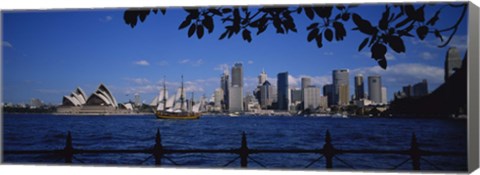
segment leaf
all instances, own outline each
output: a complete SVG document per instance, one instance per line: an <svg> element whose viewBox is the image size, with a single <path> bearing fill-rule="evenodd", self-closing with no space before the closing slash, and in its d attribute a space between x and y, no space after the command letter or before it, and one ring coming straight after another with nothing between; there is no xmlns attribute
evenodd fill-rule
<svg viewBox="0 0 480 175"><path fill-rule="evenodd" d="M384 69L388 68L387 67L387 63L386 59L382 59L378 60L378 65Z"/></svg>
<svg viewBox="0 0 480 175"><path fill-rule="evenodd" d="M251 32L249 30L245 29L244 29L242 33L242 35L243 39L249 42L251 42L252 38L251 37Z"/></svg>
<svg viewBox="0 0 480 175"><path fill-rule="evenodd" d="M198 39L201 39L202 38L204 34L204 30L203 25L198 25L196 30L198 31L196 31Z"/></svg>
<svg viewBox="0 0 480 175"><path fill-rule="evenodd" d="M442 43L444 41L442 36L440 32L437 30L435 30L434 33L437 38L441 38L440 39Z"/></svg>
<svg viewBox="0 0 480 175"><path fill-rule="evenodd" d="M219 40L221 40L225 38L228 32L228 30L224 32L224 34L223 32L219 38Z"/></svg>
<svg viewBox="0 0 480 175"><path fill-rule="evenodd" d="M307 17L311 20L313 20L314 16L314 13L311 7L304 7L305 13Z"/></svg>
<svg viewBox="0 0 480 175"><path fill-rule="evenodd" d="M208 31L208 33L211 33L213 31L214 27L213 18L211 16L205 15L205 17L203 21L202 22L202 23Z"/></svg>
<svg viewBox="0 0 480 175"><path fill-rule="evenodd" d="M324 33L325 37L326 40L331 41L332 41L333 37L333 33L331 29L326 29Z"/></svg>
<svg viewBox="0 0 480 175"><path fill-rule="evenodd" d="M180 25L178 29L179 29L179 30L184 28L191 24L191 20L187 19L185 19Z"/></svg>
<svg viewBox="0 0 480 175"><path fill-rule="evenodd" d="M380 20L378 25L381 30L386 30L388 29L388 25L389 23L388 19L390 15L390 9L388 6L385 11L384 13L383 11L382 18Z"/></svg>
<svg viewBox="0 0 480 175"><path fill-rule="evenodd" d="M389 36L387 40L388 40L388 43L391 49L392 48L395 52L400 53L405 52L405 46L403 41L400 37L396 36Z"/></svg>
<svg viewBox="0 0 480 175"><path fill-rule="evenodd" d="M316 28L311 31L310 32L307 37L307 41L310 42L317 37L319 30L320 29Z"/></svg>
<svg viewBox="0 0 480 175"><path fill-rule="evenodd" d="M160 12L164 15L166 14L166 9L164 8L160 8Z"/></svg>
<svg viewBox="0 0 480 175"><path fill-rule="evenodd" d="M415 9L413 5L409 4L410 5L405 5L404 8L405 12L409 18L414 19L415 19L416 13Z"/></svg>
<svg viewBox="0 0 480 175"><path fill-rule="evenodd" d="M323 47L322 40L322 34L321 33L315 37L316 43L317 43L317 47L319 48Z"/></svg>
<svg viewBox="0 0 480 175"><path fill-rule="evenodd" d="M342 23L338 22L334 22L333 25L333 26L335 30L335 37L337 41L339 41L343 40L346 35L346 31L344 25Z"/></svg>
<svg viewBox="0 0 480 175"><path fill-rule="evenodd" d="M151 10L140 10L139 13L139 17L142 23L143 22L144 22L147 16L149 15L150 11Z"/></svg>
<svg viewBox="0 0 480 175"><path fill-rule="evenodd" d="M307 30L311 30L318 27L319 23L313 23L307 27Z"/></svg>
<svg viewBox="0 0 480 175"><path fill-rule="evenodd" d="M418 9L417 8L416 14L414 19L417 21L424 22L425 20L424 13L424 9L425 5L423 5L423 6Z"/></svg>
<svg viewBox="0 0 480 175"><path fill-rule="evenodd" d="M348 21L350 17L350 13L345 13L343 14L342 15L342 20L347 21Z"/></svg>
<svg viewBox="0 0 480 175"><path fill-rule="evenodd" d="M359 53L367 44L369 39L368 37L366 38L365 38L359 46L358 49Z"/></svg>
<svg viewBox="0 0 480 175"><path fill-rule="evenodd" d="M411 18L407 18L403 20L395 25L395 28L399 28L407 24L411 21L413 20Z"/></svg>
<svg viewBox="0 0 480 175"><path fill-rule="evenodd" d="M343 5L336 5L336 8L339 10L344 10L345 8L345 6Z"/></svg>
<svg viewBox="0 0 480 175"><path fill-rule="evenodd" d="M328 18L332 15L331 14L333 7L331 6L328 6L324 7L315 7L313 8L316 14L321 18Z"/></svg>
<svg viewBox="0 0 480 175"><path fill-rule="evenodd" d="M352 16L354 22L358 27L361 32L366 34L371 35L376 32L374 26L373 28L370 22L361 18L358 14L354 13Z"/></svg>
<svg viewBox="0 0 480 175"><path fill-rule="evenodd" d="M208 8L209 12L213 13L215 15L219 16L223 16L223 15L218 9L214 8L209 8L209 10Z"/></svg>
<svg viewBox="0 0 480 175"><path fill-rule="evenodd" d="M416 31L417 32L417 36L422 40L425 38L428 33L429 28L426 26L420 26L422 27L418 27Z"/></svg>
<svg viewBox="0 0 480 175"><path fill-rule="evenodd" d="M158 9L153 9L151 10L155 13L153 14L156 14L158 13Z"/></svg>
<svg viewBox="0 0 480 175"><path fill-rule="evenodd" d="M378 61L378 60L385 59L385 55L387 51L387 49L385 45L379 43L375 43L371 48L371 58L372 58Z"/></svg>
<svg viewBox="0 0 480 175"><path fill-rule="evenodd" d="M190 25L188 33L188 37L190 37L194 34L196 29L196 25L195 24L191 24L193 25Z"/></svg>
<svg viewBox="0 0 480 175"><path fill-rule="evenodd" d="M222 11L224 14L232 12L232 9L228 8L223 8Z"/></svg>
<svg viewBox="0 0 480 175"><path fill-rule="evenodd" d="M262 33L266 30L268 26L266 25L262 26L261 25L258 29L257 34L258 35Z"/></svg>
<svg viewBox="0 0 480 175"><path fill-rule="evenodd" d="M435 14L426 24L429 25L434 26L436 22L439 18L438 15L439 17L440 10L438 10Z"/></svg>

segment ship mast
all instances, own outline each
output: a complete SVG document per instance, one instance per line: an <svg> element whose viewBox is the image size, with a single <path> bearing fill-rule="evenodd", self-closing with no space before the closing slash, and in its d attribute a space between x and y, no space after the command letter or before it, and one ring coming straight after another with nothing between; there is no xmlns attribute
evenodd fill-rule
<svg viewBox="0 0 480 175"><path fill-rule="evenodd" d="M166 95L166 88L165 81L165 77L164 75L163 86L163 100L162 98L163 104L163 111L166 111L166 100L167 102Z"/></svg>
<svg viewBox="0 0 480 175"><path fill-rule="evenodd" d="M180 109L183 110L184 108L184 99L183 92L184 94L183 90L184 91L183 87L184 89L183 78L183 74L181 77L182 80L181 85L181 94L180 95L181 105Z"/></svg>

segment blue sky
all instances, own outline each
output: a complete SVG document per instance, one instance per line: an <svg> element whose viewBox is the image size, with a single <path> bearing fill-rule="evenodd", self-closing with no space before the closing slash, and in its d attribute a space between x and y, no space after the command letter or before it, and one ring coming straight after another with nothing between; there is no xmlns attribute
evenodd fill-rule
<svg viewBox="0 0 480 175"><path fill-rule="evenodd" d="M436 48L440 41L430 34L424 41L413 38L405 38L406 54L397 54L390 50L387 54L389 66L387 70L381 69L370 57L368 49L358 52L357 47L366 36L357 31L350 30L354 27L352 20L345 24L347 35L342 42L324 42L324 48L318 48L314 42L308 43L306 27L312 22L303 14L294 16L298 32L285 35L276 34L271 26L261 36L254 36L251 44L243 41L240 34L229 39L217 40L224 29L219 21L215 21L215 31L211 34L207 34L201 39L187 37L187 30L176 30L187 14L183 9L169 8L165 16L151 14L145 22L138 25L133 29L123 21L123 9L24 11L3 11L2 56L3 102L28 103L31 98L39 98L45 102L57 104L61 103L62 96L67 95L77 87L81 87L89 95L102 83L107 85L119 102L125 102L133 98L133 94L139 93L145 102L149 103L158 92L163 76L166 76L169 88L173 89L178 87L181 75L184 75L187 89L196 93L210 96L215 88L219 87L220 75L226 65L230 67L236 62L242 62L244 66L245 91L251 91L256 85L258 75L264 68L271 82L275 81L277 73L287 71L291 74L290 85L298 88L302 76L311 76L315 85L321 86L331 82L331 70L346 68L350 70L350 81L352 85L354 74L361 73L365 76L377 74L382 76L383 86L387 87L389 98L404 85L416 83L427 78L431 92L443 82L443 65L447 48ZM378 21L384 9L383 5L362 5L351 10L370 20ZM459 47L462 58L467 46L467 19L465 16L460 28L449 45ZM442 10L437 26L451 26L460 14L461 10L447 7ZM435 11L426 11L426 18L429 19ZM437 5L430 9L438 9Z"/></svg>

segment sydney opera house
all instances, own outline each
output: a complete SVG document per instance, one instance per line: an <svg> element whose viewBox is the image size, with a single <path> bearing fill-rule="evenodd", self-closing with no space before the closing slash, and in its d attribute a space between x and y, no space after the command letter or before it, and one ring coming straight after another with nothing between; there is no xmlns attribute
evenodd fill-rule
<svg viewBox="0 0 480 175"><path fill-rule="evenodd" d="M110 91L104 84L100 84L96 91L87 98L85 92L79 87L73 91L70 95L63 96L62 105L57 108L57 113L62 114L75 114L96 115L107 115L124 114L128 114L133 112L133 108L132 104L128 103L124 104L118 104L115 98Z"/></svg>

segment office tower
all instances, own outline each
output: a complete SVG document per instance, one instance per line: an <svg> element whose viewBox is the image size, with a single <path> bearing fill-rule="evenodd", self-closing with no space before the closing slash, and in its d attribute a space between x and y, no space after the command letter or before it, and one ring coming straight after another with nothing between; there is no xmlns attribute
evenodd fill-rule
<svg viewBox="0 0 480 175"><path fill-rule="evenodd" d="M229 81L229 77L228 68L227 68L222 75L221 78L220 86L223 91L224 96L223 99L222 105L222 109L226 111L229 109L229 85L230 87Z"/></svg>
<svg viewBox="0 0 480 175"><path fill-rule="evenodd" d="M368 86L369 98L372 102L376 104L380 104L382 102L381 93L381 86L382 88L381 78L379 75L375 75L373 76L369 76L368 79Z"/></svg>
<svg viewBox="0 0 480 175"><path fill-rule="evenodd" d="M215 107L216 111L220 111L220 110L222 107L222 103L224 100L224 93L222 89L221 88L217 88L214 93L214 109Z"/></svg>
<svg viewBox="0 0 480 175"><path fill-rule="evenodd" d="M446 55L444 69L445 69L444 80L447 81L448 77L449 77L454 73L456 69L460 69L462 65L462 61L456 47L452 47L450 48L449 48Z"/></svg>
<svg viewBox="0 0 480 175"><path fill-rule="evenodd" d="M428 84L426 79L423 79L425 80L421 80L423 81L418 83L414 85L413 86L413 96L418 97L423 96L428 94Z"/></svg>
<svg viewBox="0 0 480 175"><path fill-rule="evenodd" d="M304 92L303 96L304 102L304 110L310 110L310 112L313 112L320 108L320 88L313 86L309 86L305 88L304 87Z"/></svg>
<svg viewBox="0 0 480 175"><path fill-rule="evenodd" d="M387 104L388 103L387 94L387 88L386 87L382 87L381 89L382 93L381 91L382 101L381 99L382 103L381 101L382 104Z"/></svg>
<svg viewBox="0 0 480 175"><path fill-rule="evenodd" d="M334 92L333 97L333 103L336 105L348 105L349 101L349 73L348 69L341 69L339 70L334 70L332 74L333 78L333 83L334 87L333 92Z"/></svg>
<svg viewBox="0 0 480 175"><path fill-rule="evenodd" d="M261 98L260 103L262 109L266 109L270 107L272 104L273 99L272 92L272 87L269 81L267 79L263 84L260 89Z"/></svg>
<svg viewBox="0 0 480 175"><path fill-rule="evenodd" d="M288 99L289 101L288 92L289 89L288 84L288 72L282 72L277 75L277 101L278 99L277 106L278 108L276 109L283 110L288 110L288 103L289 105Z"/></svg>
<svg viewBox="0 0 480 175"><path fill-rule="evenodd" d="M301 83L302 99L303 97L303 89L304 89L309 86L311 85L311 78L306 77L302 77L301 79Z"/></svg>
<svg viewBox="0 0 480 175"><path fill-rule="evenodd" d="M330 106L334 105L334 98L334 94L333 90L334 88L333 84L328 84L323 86L323 95L327 97L327 102L329 107Z"/></svg>
<svg viewBox="0 0 480 175"><path fill-rule="evenodd" d="M403 85L402 90L404 93L406 97L411 97L413 94L412 90L412 86L410 85L406 85L408 86L404 86Z"/></svg>
<svg viewBox="0 0 480 175"><path fill-rule="evenodd" d="M355 100L359 100L365 98L364 90L364 86L363 75L359 74L357 75L356 75L354 79L355 89Z"/></svg>
<svg viewBox="0 0 480 175"><path fill-rule="evenodd" d="M136 92L134 96L135 100L135 106L139 107L139 106L143 105L141 103L141 98L139 94L137 93Z"/></svg>
<svg viewBox="0 0 480 175"><path fill-rule="evenodd" d="M319 103L320 107L320 108L324 109L328 108L328 97L326 96L320 96L320 105Z"/></svg>
<svg viewBox="0 0 480 175"><path fill-rule="evenodd" d="M263 84L267 79L267 75L265 71L263 69L262 71L258 77L259 83L258 81L258 86L262 86Z"/></svg>
<svg viewBox="0 0 480 175"><path fill-rule="evenodd" d="M303 90L297 89L291 89L291 102L294 103L301 103L303 98L302 91Z"/></svg>
<svg viewBox="0 0 480 175"><path fill-rule="evenodd" d="M231 85L229 91L229 112L243 112L243 68L241 63L236 63L232 68L232 74L231 72L232 78Z"/></svg>

